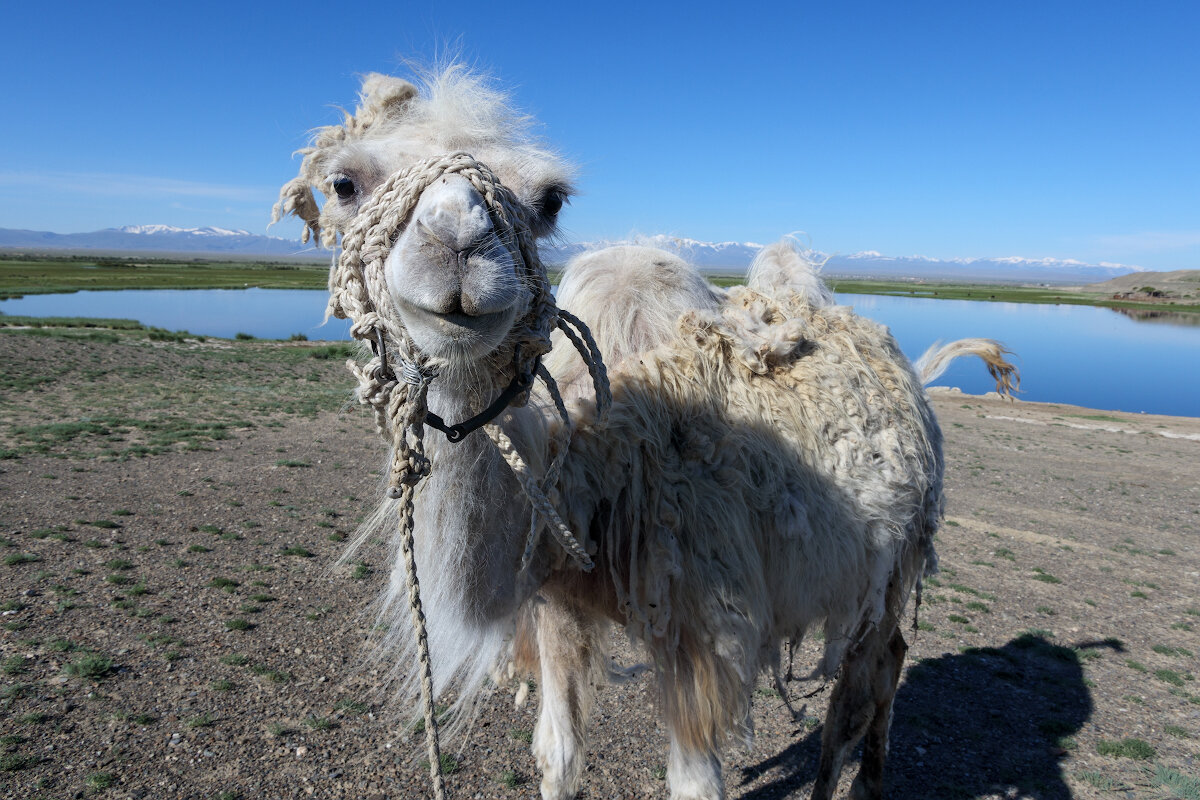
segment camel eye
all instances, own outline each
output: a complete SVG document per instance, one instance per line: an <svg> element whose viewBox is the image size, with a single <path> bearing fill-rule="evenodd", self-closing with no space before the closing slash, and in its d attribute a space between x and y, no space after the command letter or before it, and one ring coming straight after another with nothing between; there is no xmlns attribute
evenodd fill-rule
<svg viewBox="0 0 1200 800"><path fill-rule="evenodd" d="M548 218L553 218L560 212L564 203L564 194L559 188L554 188L549 190L544 194L540 203L540 209L542 214Z"/></svg>
<svg viewBox="0 0 1200 800"><path fill-rule="evenodd" d="M344 200L353 198L356 190L353 181L345 177L339 177L333 181L332 185L335 192L339 198Z"/></svg>

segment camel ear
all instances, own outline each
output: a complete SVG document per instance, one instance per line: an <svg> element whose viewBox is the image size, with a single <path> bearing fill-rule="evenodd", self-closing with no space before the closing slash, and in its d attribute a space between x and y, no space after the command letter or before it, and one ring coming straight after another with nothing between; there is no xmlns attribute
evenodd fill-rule
<svg viewBox="0 0 1200 800"><path fill-rule="evenodd" d="M360 93L360 102L355 114L357 124L364 127L381 118L393 118L402 114L405 106L418 95L417 88L411 83L402 79L377 73L370 73L364 77Z"/></svg>

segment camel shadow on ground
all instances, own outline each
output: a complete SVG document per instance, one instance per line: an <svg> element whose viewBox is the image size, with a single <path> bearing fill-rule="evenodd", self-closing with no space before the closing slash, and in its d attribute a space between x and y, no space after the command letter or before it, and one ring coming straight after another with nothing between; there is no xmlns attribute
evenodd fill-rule
<svg viewBox="0 0 1200 800"><path fill-rule="evenodd" d="M885 781L885 797L918 800L961 800L996 794L1051 800L1070 797L1058 760L1071 745L1070 738L1091 715L1093 707L1081 666L1101 649L1124 650L1118 641L1083 642L1070 647L1055 644L1033 631L1011 640L1001 648L971 648L959 654L926 659L909 667L896 697ZM784 751L742 770L743 786L772 771L779 777L740 795L743 800L806 796L816 775L821 733L819 725ZM857 766L848 761L841 783L847 785Z"/></svg>

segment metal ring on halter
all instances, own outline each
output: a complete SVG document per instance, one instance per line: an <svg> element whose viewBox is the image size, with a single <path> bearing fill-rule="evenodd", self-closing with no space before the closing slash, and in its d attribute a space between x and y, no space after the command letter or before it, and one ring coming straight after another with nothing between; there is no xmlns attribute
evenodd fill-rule
<svg viewBox="0 0 1200 800"><path fill-rule="evenodd" d="M396 378L394 373L389 366L386 345L386 335L382 327L375 327L375 339L370 342L373 351L380 359L380 364L372 371L372 378L382 384L394 382Z"/></svg>

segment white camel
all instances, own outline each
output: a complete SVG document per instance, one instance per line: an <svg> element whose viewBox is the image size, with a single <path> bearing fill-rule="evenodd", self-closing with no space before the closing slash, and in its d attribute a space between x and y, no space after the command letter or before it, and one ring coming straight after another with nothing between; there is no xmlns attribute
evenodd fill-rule
<svg viewBox="0 0 1200 800"><path fill-rule="evenodd" d="M544 798L571 798L582 785L587 717L597 686L610 675L606 647L611 625L620 625L648 650L670 739L668 778L672 798L723 798L722 753L730 738L748 735L752 688L761 672L779 678L781 645L822 630L825 652L811 676L838 676L826 718L813 798L831 798L848 751L866 736L861 766L850 792L856 798L880 798L891 708L907 647L899 628L909 595L937 565L932 540L942 513L942 437L919 378L886 329L836 304L811 264L786 241L762 251L744 287L718 291L676 256L649 248L618 247L582 256L566 268L556 302L590 326L609 380L583 327L557 310L538 260L535 239L553 234L573 177L566 163L531 137L528 122L478 76L453 66L429 79L424 94L405 80L368 75L356 114L318 132L296 179L284 187L275 217L293 211L329 245L342 233L343 255L331 273L332 311L355 319L354 334L374 344L374 358L351 365L393 451L390 497L360 533L359 543L401 517L410 527L431 655L433 692L455 689L459 710L470 709L499 665L509 662L536 675L541 704L533 744ZM413 703L421 683L402 524L394 572L381 611L401 702ZM968 340L941 352L975 352L1007 388L1014 373L994 341ZM484 413L484 429L466 433L450 424ZM534 374L561 391L529 389ZM319 208L310 187L326 195Z"/></svg>

